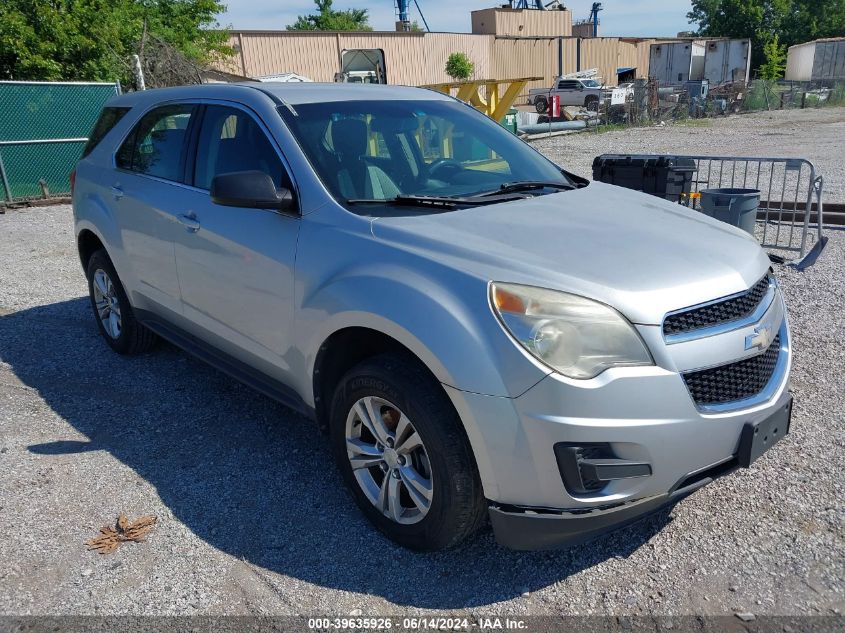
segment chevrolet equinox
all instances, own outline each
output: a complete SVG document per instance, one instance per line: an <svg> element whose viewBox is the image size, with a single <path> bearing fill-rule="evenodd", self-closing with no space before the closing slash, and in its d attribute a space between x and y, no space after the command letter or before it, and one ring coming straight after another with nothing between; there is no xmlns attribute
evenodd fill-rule
<svg viewBox="0 0 845 633"><path fill-rule="evenodd" d="M684 206L569 174L472 107L434 91L396 86L249 83L181 87L119 95L105 106L73 175L75 232L97 326L108 345L119 354L145 353L161 337L318 422L324 431L350 495L370 521L398 544L421 550L443 549L465 541L489 520L500 543L519 550L573 546L680 500L718 476L748 465L788 431L792 404L788 384L791 350L784 302L766 255L750 235Z"/></svg>

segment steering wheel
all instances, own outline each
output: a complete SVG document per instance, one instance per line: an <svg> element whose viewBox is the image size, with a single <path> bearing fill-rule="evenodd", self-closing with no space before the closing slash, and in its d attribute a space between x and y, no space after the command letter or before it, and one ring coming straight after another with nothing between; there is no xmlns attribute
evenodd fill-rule
<svg viewBox="0 0 845 633"><path fill-rule="evenodd" d="M442 180L444 176L448 176L464 170L464 167L457 161L451 158L441 158L432 162L428 169L429 177ZM442 174L438 178L438 172L445 172Z"/></svg>

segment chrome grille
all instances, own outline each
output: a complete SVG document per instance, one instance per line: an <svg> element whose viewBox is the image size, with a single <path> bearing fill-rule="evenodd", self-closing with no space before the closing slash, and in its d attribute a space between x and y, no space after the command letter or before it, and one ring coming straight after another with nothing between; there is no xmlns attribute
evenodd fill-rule
<svg viewBox="0 0 845 633"><path fill-rule="evenodd" d="M780 335L778 334L765 352L753 357L732 363L704 370L684 373L683 378L693 399L698 406L722 404L744 400L753 397L763 390L771 379L777 363L780 351Z"/></svg>
<svg viewBox="0 0 845 633"><path fill-rule="evenodd" d="M667 316L663 323L663 331L665 335L678 334L713 326L740 319L749 315L754 311L766 295L771 278L767 275L748 290L741 294L727 299Z"/></svg>

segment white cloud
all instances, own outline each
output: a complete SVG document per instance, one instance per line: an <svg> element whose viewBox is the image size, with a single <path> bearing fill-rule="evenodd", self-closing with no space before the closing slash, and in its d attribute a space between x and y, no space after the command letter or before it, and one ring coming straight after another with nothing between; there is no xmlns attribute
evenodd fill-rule
<svg viewBox="0 0 845 633"><path fill-rule="evenodd" d="M604 0L604 10L600 12L601 34L619 36L639 36L648 35L673 36L679 31L690 30L685 14L690 10L690 0ZM298 15L310 13L314 10L313 0L228 0L228 11L219 17L221 24L237 29L256 29L279 30L295 21ZM498 5L494 0L425 0L417 0L432 30L470 32L470 11ZM334 0L334 8L368 8L371 25L377 30L393 30L396 17L392 0L369 1L365 0ZM569 0L564 3L572 11L574 20L587 19L593 0ZM411 0L411 19L420 19Z"/></svg>

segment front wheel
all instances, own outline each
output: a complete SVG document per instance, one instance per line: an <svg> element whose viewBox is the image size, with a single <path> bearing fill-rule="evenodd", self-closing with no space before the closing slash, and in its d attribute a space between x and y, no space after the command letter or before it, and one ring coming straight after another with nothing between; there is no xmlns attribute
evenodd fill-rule
<svg viewBox="0 0 845 633"><path fill-rule="evenodd" d="M486 519L486 506L473 456L458 416L439 384L412 360L399 355L386 354L365 361L344 375L336 389L331 408L330 431L333 452L346 484L360 509L379 530L399 544L412 549L430 551L453 547L477 532Z"/></svg>

